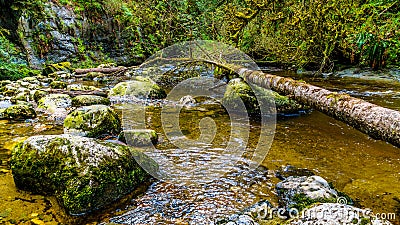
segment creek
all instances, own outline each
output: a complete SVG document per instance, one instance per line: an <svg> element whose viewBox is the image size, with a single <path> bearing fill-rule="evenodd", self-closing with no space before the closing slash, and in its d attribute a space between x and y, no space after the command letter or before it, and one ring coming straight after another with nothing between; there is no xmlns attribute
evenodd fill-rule
<svg viewBox="0 0 400 225"><path fill-rule="evenodd" d="M249 160L239 156L229 172L211 182L204 180L193 184L169 183L152 179L148 186L144 186L144 193L126 198L115 206L79 223L148 224L211 224L221 218L237 212L263 199L277 205L275 184L280 181L274 174L276 170L289 165L299 168L305 168L331 182L338 190L347 194L354 200L356 205L365 208L369 208L378 213L396 213L400 218L400 153L398 148L379 140L375 140L345 124L316 111L311 111L305 115L281 117L277 122L274 139L267 156L256 170L249 170ZM38 119L21 122L0 121L0 214L0 222L13 221L29 224L31 218L37 216L48 224L69 223L67 218L52 197L46 197L16 190L8 164L13 144L25 137L41 134L59 134L63 132L62 125L47 121L43 116ZM199 122L202 118L211 117L218 128L214 142L210 145L185 149L175 148L167 141L162 141L156 147L159 154L168 154L179 167L191 167L197 163L206 164L212 160L215 154L226 148L231 130L229 116L221 107L214 104L201 104L194 107L183 109L179 116L181 130L189 139L197 139L200 134ZM284 71L272 72L273 73L305 80L310 83L332 90L345 92L351 95L365 99L379 105L400 110L400 84L397 80L377 79L367 79L351 76L311 78ZM160 106L154 106L146 109L146 127L157 131L160 140L167 140L160 119ZM252 152L258 142L260 127L259 122L251 121L249 140L245 152ZM165 167L163 173L177 173L167 168ZM90 82L102 88L109 86Z"/></svg>

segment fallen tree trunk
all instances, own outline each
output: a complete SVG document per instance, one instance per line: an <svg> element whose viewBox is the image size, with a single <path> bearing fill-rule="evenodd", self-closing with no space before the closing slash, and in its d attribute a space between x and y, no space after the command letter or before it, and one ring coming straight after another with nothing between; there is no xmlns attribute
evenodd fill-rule
<svg viewBox="0 0 400 225"><path fill-rule="evenodd" d="M98 72L107 74L116 72L123 71L127 69L126 67L112 67L110 68L95 68L79 69L75 69L75 74L85 74L91 72Z"/></svg>
<svg viewBox="0 0 400 225"><path fill-rule="evenodd" d="M206 57L209 59L199 58L179 58L175 60L174 58L156 58L151 61L160 60L180 61L190 63L194 62L210 64L229 70L236 72L240 76L249 83L272 90L284 95L291 95L296 100L301 103L312 107L326 114L344 122L376 139L384 140L400 148L400 112L395 110L385 108L348 95L330 91L304 82L296 81L290 78L286 78L270 74L263 73L262 71L246 69L245 67L225 63L211 59L214 57Z"/></svg>
<svg viewBox="0 0 400 225"><path fill-rule="evenodd" d="M258 71L249 70L242 67L229 66L248 82L277 92L281 94L293 96L298 102L308 105L328 115L345 122L350 125L376 139L380 139L388 142L400 148L400 112L382 107L357 98L352 97L346 94L341 94L302 82L291 79L268 74Z"/></svg>
<svg viewBox="0 0 400 225"><path fill-rule="evenodd" d="M60 89L43 89L43 91L45 91L51 94L66 94L72 97L75 97L79 95L94 95L103 97L107 97L107 93L103 91L95 90L82 90L76 91Z"/></svg>

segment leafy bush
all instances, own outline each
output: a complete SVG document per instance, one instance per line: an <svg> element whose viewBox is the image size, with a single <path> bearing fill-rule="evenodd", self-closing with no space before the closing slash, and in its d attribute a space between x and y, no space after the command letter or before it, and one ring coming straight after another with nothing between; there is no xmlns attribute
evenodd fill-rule
<svg viewBox="0 0 400 225"><path fill-rule="evenodd" d="M9 32L4 29L0 29L0 80L10 79L11 80L15 80L27 76L33 72L30 70L23 59L23 56L18 50L13 43L12 43L5 37Z"/></svg>

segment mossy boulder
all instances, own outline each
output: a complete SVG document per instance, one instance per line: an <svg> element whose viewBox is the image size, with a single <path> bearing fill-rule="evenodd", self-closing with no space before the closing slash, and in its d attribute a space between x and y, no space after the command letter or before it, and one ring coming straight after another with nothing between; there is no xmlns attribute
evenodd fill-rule
<svg viewBox="0 0 400 225"><path fill-rule="evenodd" d="M17 120L34 118L36 117L36 113L32 106L26 105L12 105L4 110L3 114L3 118L12 119Z"/></svg>
<svg viewBox="0 0 400 225"><path fill-rule="evenodd" d="M44 91L39 90L35 90L30 92L31 98L32 99L36 102L40 101L39 100L47 95L48 95L48 93Z"/></svg>
<svg viewBox="0 0 400 225"><path fill-rule="evenodd" d="M2 87L8 85L12 83L12 81L8 80L1 80L0 83L0 87Z"/></svg>
<svg viewBox="0 0 400 225"><path fill-rule="evenodd" d="M263 108L263 112L271 112L276 111L269 108L275 106L277 114L294 113L304 109L304 107L295 101L290 99L286 96L279 95L278 93L255 86L251 87L244 81L240 78L236 78L231 80L228 84L222 100L223 104L227 106L233 110L242 110L243 103L245 107L250 114L256 114L260 113L260 105L268 108ZM257 94L256 96L255 91Z"/></svg>
<svg viewBox="0 0 400 225"><path fill-rule="evenodd" d="M121 128L121 123L117 115L112 108L104 105L92 105L90 106L84 106L76 109L69 114L64 121L64 133L66 133L80 136L93 137L97 137L101 135L109 134L113 135L119 133Z"/></svg>
<svg viewBox="0 0 400 225"><path fill-rule="evenodd" d="M139 77L134 77L132 81L118 83L115 87L110 90L109 95L110 96L133 96L137 97L146 98L161 99L166 97L166 94L164 90L153 81L149 78L140 77L138 76Z"/></svg>
<svg viewBox="0 0 400 225"><path fill-rule="evenodd" d="M71 71L71 64L68 62L60 62L62 63L50 64L46 65L42 72L42 75L47 76L50 74L60 71L69 72Z"/></svg>
<svg viewBox="0 0 400 225"><path fill-rule="evenodd" d="M80 95L73 98L72 99L72 106L75 107L85 106L94 105L110 105L111 103L109 99L100 96L92 95Z"/></svg>
<svg viewBox="0 0 400 225"><path fill-rule="evenodd" d="M18 91L18 86L17 88L15 84L8 84L4 86L0 89L1 92L3 92L3 95L8 96L14 96Z"/></svg>
<svg viewBox="0 0 400 225"><path fill-rule="evenodd" d="M283 181L277 184L276 187L279 198L280 204L286 208L290 208L294 207L301 210L316 202L336 202L336 200L339 196L338 192L330 186L326 180L319 176L304 176L298 177L290 176Z"/></svg>
<svg viewBox="0 0 400 225"><path fill-rule="evenodd" d="M230 109L236 111L240 111L244 110L243 105L245 108L249 114L260 113L259 103L255 94L253 90L246 82L239 78L231 80L228 84L222 100L222 103ZM267 93L271 99L268 101L272 101L271 95Z"/></svg>
<svg viewBox="0 0 400 225"><path fill-rule="evenodd" d="M300 104L296 101L286 96L281 95L276 92L272 92L273 97L274 95L276 109L277 113L284 114L298 113L300 111L309 109L307 107L301 104Z"/></svg>
<svg viewBox="0 0 400 225"><path fill-rule="evenodd" d="M17 101L30 101L31 97L30 95L30 91L28 90L25 92L21 92L11 98L11 102L15 103Z"/></svg>
<svg viewBox="0 0 400 225"><path fill-rule="evenodd" d="M80 84L71 84L67 86L66 89L70 91L79 91L94 90L98 90L100 89L93 86L89 86Z"/></svg>
<svg viewBox="0 0 400 225"><path fill-rule="evenodd" d="M158 165L139 150L131 147L89 138L64 134L57 135L33 136L18 144L13 149L10 163L15 184L18 188L40 194L55 195L59 202L70 215L82 215L104 207L130 193L145 181L149 176L142 166L151 173L157 172Z"/></svg>
<svg viewBox="0 0 400 225"><path fill-rule="evenodd" d="M65 89L67 88L67 84L65 82L61 81L54 81L50 83L50 87L54 89Z"/></svg>
<svg viewBox="0 0 400 225"><path fill-rule="evenodd" d="M43 109L49 111L51 111L57 108L67 108L72 106L72 100L70 96L65 94L50 94L42 98L38 101L38 107L39 109Z"/></svg>
<svg viewBox="0 0 400 225"><path fill-rule="evenodd" d="M149 129L136 129L132 130L126 130L122 131L119 135L118 140L128 144L128 145L133 146L149 146L157 143L158 137L157 133L153 130Z"/></svg>
<svg viewBox="0 0 400 225"><path fill-rule="evenodd" d="M35 77L26 77L22 79L22 81L27 82L31 84L34 84L39 85L40 83L40 81Z"/></svg>

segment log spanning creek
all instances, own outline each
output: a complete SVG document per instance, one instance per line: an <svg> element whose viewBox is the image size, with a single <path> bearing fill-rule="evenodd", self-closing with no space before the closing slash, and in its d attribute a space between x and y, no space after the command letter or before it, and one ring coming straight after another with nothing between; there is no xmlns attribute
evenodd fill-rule
<svg viewBox="0 0 400 225"><path fill-rule="evenodd" d="M190 107L182 107L179 112L179 128L181 132L165 132L167 125L162 123L162 110L165 104L176 104L160 100L137 103L145 106L145 128L155 130L158 135L158 142L148 156L165 155L174 163L173 167L160 165L161 173L191 179L191 175L196 176L196 182L188 182L184 178L174 182L166 182L152 177L133 192L101 210L94 212L87 216L73 217L67 215L54 196L37 194L17 189L14 182L10 166L11 151L15 144L31 136L38 135L58 135L64 132L62 121L55 119L49 120L50 115L38 113L38 118L16 121L4 119L0 121L0 224L204 224L224 224L225 219L242 211L261 201L265 200L277 207L281 204L277 192L276 185L290 173L298 176L314 174L325 179L338 191L347 195L355 207L372 210L375 214L384 215L393 224L399 224L400 212L400 149L381 140L375 140L353 128L320 112L310 109L302 110L297 113L284 113L277 118L272 144L266 156L257 168L251 168L251 163L247 156L253 152L259 142L260 124L257 120L250 120L248 143L242 143L240 139L229 139L232 134L230 116L221 105L212 100L190 103ZM336 76L331 76L315 78L295 73L264 68L270 73L304 80L315 85L339 92L347 93L382 106L400 110L400 82L389 76L385 77L373 73L365 76L355 76L351 70L341 72ZM227 165L226 172L211 181L199 175L190 174L176 168L193 168L200 165L206 166L227 147L229 140L244 148L244 153L228 158L235 163ZM174 145L172 140L181 139L182 135L191 140L199 140L200 136L209 130L200 124L210 124L216 128L212 143L198 143L186 148L179 148ZM115 86L119 82L111 81L85 81L81 79L65 79L68 85L75 84L93 86L105 91ZM111 107L122 117L126 99L115 97L111 99ZM4 99L0 104L0 108L5 108L12 103ZM235 129L240 129L240 122L235 125ZM236 222L230 224L248 224ZM130 100L129 104L137 104ZM117 141L111 137L109 141Z"/></svg>

